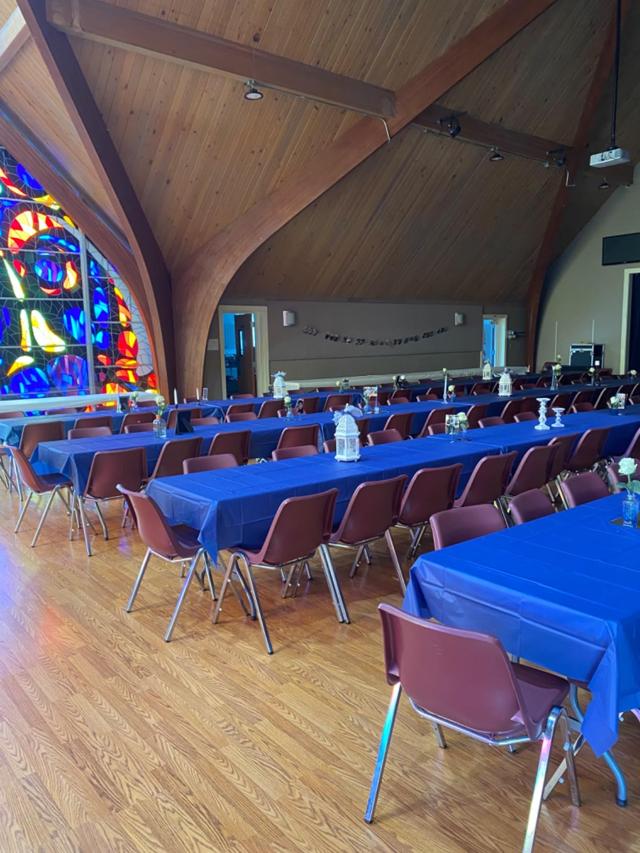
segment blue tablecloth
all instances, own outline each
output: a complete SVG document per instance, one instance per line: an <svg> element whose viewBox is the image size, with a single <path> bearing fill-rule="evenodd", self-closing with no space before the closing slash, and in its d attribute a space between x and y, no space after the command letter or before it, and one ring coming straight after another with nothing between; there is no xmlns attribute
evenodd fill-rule
<svg viewBox="0 0 640 853"><path fill-rule="evenodd" d="M508 652L567 676L571 680L588 683L592 696L583 724L583 732L597 755L610 748L617 739L618 713L640 706L640 529L625 529L610 522L621 515L621 495L616 495L494 534L421 556L412 568L404 609L423 618L433 617L447 625L497 635Z"/></svg>

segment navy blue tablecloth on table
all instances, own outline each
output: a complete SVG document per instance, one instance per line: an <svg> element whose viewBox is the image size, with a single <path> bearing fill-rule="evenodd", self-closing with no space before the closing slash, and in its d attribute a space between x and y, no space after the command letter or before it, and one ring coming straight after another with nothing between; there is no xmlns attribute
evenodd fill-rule
<svg viewBox="0 0 640 853"><path fill-rule="evenodd" d="M610 522L621 515L621 495L615 495L560 513L419 557L413 566L403 608L414 615L436 619L449 626L488 633L498 637L509 653L564 675L571 680L588 684L592 697L581 729L597 755L612 747L617 738L619 713L640 706L640 529L627 529Z"/></svg>

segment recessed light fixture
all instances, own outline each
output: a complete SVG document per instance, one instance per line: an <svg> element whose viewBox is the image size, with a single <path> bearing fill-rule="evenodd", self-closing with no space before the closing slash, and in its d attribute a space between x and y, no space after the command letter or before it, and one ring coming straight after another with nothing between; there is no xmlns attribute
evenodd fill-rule
<svg viewBox="0 0 640 853"><path fill-rule="evenodd" d="M599 185L599 189L603 190L607 190L610 186L605 177Z"/></svg>
<svg viewBox="0 0 640 853"><path fill-rule="evenodd" d="M496 162L504 160L504 157L496 147L491 147L491 153L489 159L492 162Z"/></svg>
<svg viewBox="0 0 640 853"><path fill-rule="evenodd" d="M251 101L255 101L259 100L263 98L263 93L257 89L255 80L248 80L245 84L245 88L244 99Z"/></svg>

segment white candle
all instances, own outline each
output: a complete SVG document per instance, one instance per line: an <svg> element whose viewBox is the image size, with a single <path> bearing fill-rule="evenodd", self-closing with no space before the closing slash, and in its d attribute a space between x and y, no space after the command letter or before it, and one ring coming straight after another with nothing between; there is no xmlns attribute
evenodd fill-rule
<svg viewBox="0 0 640 853"><path fill-rule="evenodd" d="M554 353L554 360L556 359L558 351L558 321L556 321L555 324L555 332Z"/></svg>
<svg viewBox="0 0 640 853"><path fill-rule="evenodd" d="M176 388L174 388L173 397L174 395L174 403L177 407L178 403L178 393Z"/></svg>
<svg viewBox="0 0 640 853"><path fill-rule="evenodd" d="M200 390L197 386L196 388L196 398L199 402L200 398Z"/></svg>

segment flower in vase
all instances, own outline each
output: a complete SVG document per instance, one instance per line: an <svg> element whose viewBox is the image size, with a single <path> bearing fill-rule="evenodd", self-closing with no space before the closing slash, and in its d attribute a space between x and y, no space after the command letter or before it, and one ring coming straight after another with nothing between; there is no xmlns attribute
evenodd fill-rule
<svg viewBox="0 0 640 853"><path fill-rule="evenodd" d="M166 408L166 401L163 395L158 394L155 398L156 407L159 414L162 414Z"/></svg>
<svg viewBox="0 0 640 853"><path fill-rule="evenodd" d="M636 460L630 457L624 457L618 462L618 467L619 473L625 476L632 476L636 472L637 468L637 464Z"/></svg>
<svg viewBox="0 0 640 853"><path fill-rule="evenodd" d="M449 393L454 393L455 391L455 385L452 384L448 386L448 389Z"/></svg>
<svg viewBox="0 0 640 853"><path fill-rule="evenodd" d="M283 399L283 402L286 408L290 407L292 404L292 399L290 395L286 394Z"/></svg>
<svg viewBox="0 0 640 853"><path fill-rule="evenodd" d="M634 369L629 371L629 375L633 377L636 377L638 372Z"/></svg>
<svg viewBox="0 0 640 853"><path fill-rule="evenodd" d="M595 375L595 369L594 367L590 367L588 372L593 375L594 373Z"/></svg>
<svg viewBox="0 0 640 853"><path fill-rule="evenodd" d="M608 404L611 409L617 409L619 406L620 401L616 394L609 399Z"/></svg>

